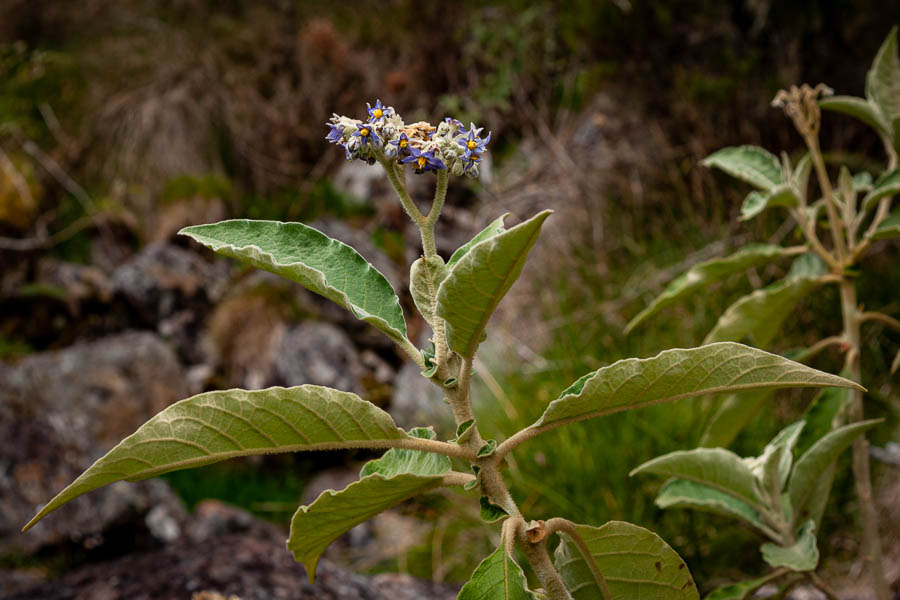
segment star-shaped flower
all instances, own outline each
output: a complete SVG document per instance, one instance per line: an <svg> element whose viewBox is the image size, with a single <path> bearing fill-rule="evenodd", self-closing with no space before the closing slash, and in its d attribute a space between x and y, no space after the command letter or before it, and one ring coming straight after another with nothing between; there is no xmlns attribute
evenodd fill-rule
<svg viewBox="0 0 900 600"><path fill-rule="evenodd" d="M369 118L369 123L383 124L386 117L390 117L393 111L390 107L383 106L379 98L373 108L369 103L367 103Z"/></svg>
<svg viewBox="0 0 900 600"><path fill-rule="evenodd" d="M476 128L474 124L472 124L467 134L457 139L457 143L467 150L467 152L474 152L479 154L486 152L486 146L489 142L491 138L491 132L484 138L479 138L478 136L483 128Z"/></svg>
<svg viewBox="0 0 900 600"><path fill-rule="evenodd" d="M381 145L381 141L378 135L371 126L363 123L352 136L360 138L360 144L362 149L366 149L367 143L372 143L373 147L377 148Z"/></svg>
<svg viewBox="0 0 900 600"><path fill-rule="evenodd" d="M413 147L409 147L410 155L399 161L404 164L413 164L416 173L422 173L426 171L434 171L446 169L446 165L438 158L434 156L434 151L423 152Z"/></svg>

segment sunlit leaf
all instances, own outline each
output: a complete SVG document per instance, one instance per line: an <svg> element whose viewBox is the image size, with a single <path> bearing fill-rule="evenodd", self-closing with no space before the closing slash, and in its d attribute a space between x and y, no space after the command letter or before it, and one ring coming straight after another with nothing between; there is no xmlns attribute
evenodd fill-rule
<svg viewBox="0 0 900 600"><path fill-rule="evenodd" d="M535 600L535 596L527 588L527 583L522 569L513 559L502 541L500 546L490 555L481 562L475 570L469 582L464 585L457 596L457 600Z"/></svg>
<svg viewBox="0 0 900 600"><path fill-rule="evenodd" d="M609 600L697 600L699 595L688 568L675 551L653 532L629 523L612 521L600 527L578 525L576 530L589 552L584 552L570 536L564 533L560 534L561 541L555 552L554 563L566 586L575 600L604 600L603 585L609 591Z"/></svg>
<svg viewBox="0 0 900 600"><path fill-rule="evenodd" d="M799 531L795 543L789 546L785 547L770 543L766 543L761 546L761 552L764 560L774 568L784 567L798 572L811 571L816 568L819 558L819 553L816 542L815 531L816 525L811 521L807 521Z"/></svg>
<svg viewBox="0 0 900 600"><path fill-rule="evenodd" d="M354 249L304 224L240 219L184 228L179 232L221 254L237 259L291 280L353 312L354 316L373 325L396 339L406 339L406 325L397 295L386 278Z"/></svg>
<svg viewBox="0 0 900 600"><path fill-rule="evenodd" d="M281 452L351 448L387 448L409 436L397 427L388 413L350 393L313 385L290 388L272 388L256 391L234 390L208 392L178 402L161 411L111 450L48 503L27 525L26 529L66 502L89 491L119 480L135 481L171 471L205 465L234 457Z"/></svg>
<svg viewBox="0 0 900 600"><path fill-rule="evenodd" d="M730 147L722 149L705 158L702 162L704 166L717 168L762 190L768 190L782 183L783 179L782 169L777 158L766 150L758 147L745 145L746 146Z"/></svg>

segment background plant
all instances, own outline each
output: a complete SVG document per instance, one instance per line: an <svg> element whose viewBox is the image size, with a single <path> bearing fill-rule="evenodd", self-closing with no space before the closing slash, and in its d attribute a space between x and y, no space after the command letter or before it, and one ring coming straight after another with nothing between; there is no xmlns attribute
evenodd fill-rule
<svg viewBox="0 0 900 600"><path fill-rule="evenodd" d="M749 245L731 256L698 264L677 279L627 326L630 330L654 313L717 280L776 260L796 256L787 277L738 300L724 312L704 342L752 339L757 346L768 347L781 330L792 309L822 286L834 284L839 290L843 330L792 355L806 363L828 348L839 348L844 355L844 372L855 381L862 381L861 325L877 322L900 332L900 321L882 312L861 310L856 287L862 260L875 241L900 236L900 212L891 213L892 198L900 189L900 171L897 167L900 130L900 63L897 46L897 28L893 29L882 45L866 77L866 98L831 96L832 91L824 85L794 87L778 93L772 105L783 107L806 144L808 152L793 165L786 153L779 159L762 148L751 146L726 148L709 156L703 164L720 169L754 186L741 207L742 220L752 219L770 207L785 207L805 243L789 248L767 244ZM820 107L852 115L874 128L881 140L886 158L886 168L874 176L866 171L853 174L845 164L840 166L836 185L832 183L819 142ZM876 511L873 503L867 441L862 435L853 442L853 468L862 521L864 562L869 568L877 598L885 600L890 596L883 572ZM750 395L730 395L722 400L701 441L706 446L726 446L771 397L767 391ZM864 420L863 393L858 390L849 395L846 421L860 423ZM814 200L808 178L814 170L820 196ZM834 475L830 470L819 484L826 495ZM890 369L900 366L900 353ZM827 248L820 234L831 243Z"/></svg>
<svg viewBox="0 0 900 600"><path fill-rule="evenodd" d="M492 312L518 277L550 211L545 210L507 230L501 216L445 261L435 250L434 227L444 204L450 175L476 177L491 134L448 117L436 127L423 121L407 125L394 110L378 101L363 121L334 115L328 139L342 147L348 159L381 164L403 207L420 231L424 254L411 265L410 290L418 310L434 331L429 347L421 351L408 339L405 317L389 281L353 249L301 223L240 220L190 227L182 232L215 251L281 275L333 301L387 335L441 391L457 425L455 439L441 442L430 428L398 429L388 413L353 394L319 386L207 392L167 407L105 455L39 511L26 529L72 498L117 480L136 480L171 471L253 454L344 448L388 449L383 456L364 465L359 480L340 491L327 490L312 505L299 507L292 520L288 547L313 580L320 555L333 540L360 522L411 497L439 487L456 486L477 492L484 521L503 521L500 547L480 564L460 593L460 598L597 596L609 599L649 594L662 598L695 598L699 595L684 562L657 535L635 525L612 521L600 527L578 524L561 517L526 521L503 479L504 459L519 445L544 432L587 419L702 394L793 386L859 388L855 383L740 344L725 341L687 350L670 350L648 359L627 359L586 374L562 391L536 422L501 441L483 438L472 407L470 386L474 359ZM418 174L434 173L436 194L426 215L411 199L406 183L407 165ZM514 558L519 550L543 587L541 592L529 592L524 573ZM547 543L553 534L560 534L554 561L549 556Z"/></svg>

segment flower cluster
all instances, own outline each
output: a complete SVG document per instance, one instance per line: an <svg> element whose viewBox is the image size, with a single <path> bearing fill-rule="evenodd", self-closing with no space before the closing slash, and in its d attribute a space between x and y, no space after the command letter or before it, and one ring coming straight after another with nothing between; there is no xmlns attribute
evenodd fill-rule
<svg viewBox="0 0 900 600"><path fill-rule="evenodd" d="M325 139L343 148L348 160L361 159L373 164L377 161L412 166L416 173L431 171L449 170L452 175L478 177L481 161L491 137L490 131L485 137L481 137L483 129L471 124L468 129L458 120L448 117L436 126L426 122L418 122L407 126L392 107L385 106L378 99L374 106L367 103L368 118L364 120L353 119L335 114L328 125L331 129Z"/></svg>

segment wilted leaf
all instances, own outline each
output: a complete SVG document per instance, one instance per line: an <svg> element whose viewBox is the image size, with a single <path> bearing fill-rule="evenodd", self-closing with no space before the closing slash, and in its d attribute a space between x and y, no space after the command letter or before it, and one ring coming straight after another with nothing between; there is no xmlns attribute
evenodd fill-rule
<svg viewBox="0 0 900 600"><path fill-rule="evenodd" d="M500 546L490 555L481 562L475 570L469 582L464 585L457 597L458 600L534 600L535 596L527 589L527 583L522 569L513 559L505 547L505 544L501 542Z"/></svg>
<svg viewBox="0 0 900 600"><path fill-rule="evenodd" d="M702 164L707 167L715 167L760 189L768 190L782 183L783 179L782 170L777 158L766 150L758 147L745 145L737 147L730 147L719 150L703 160Z"/></svg>

